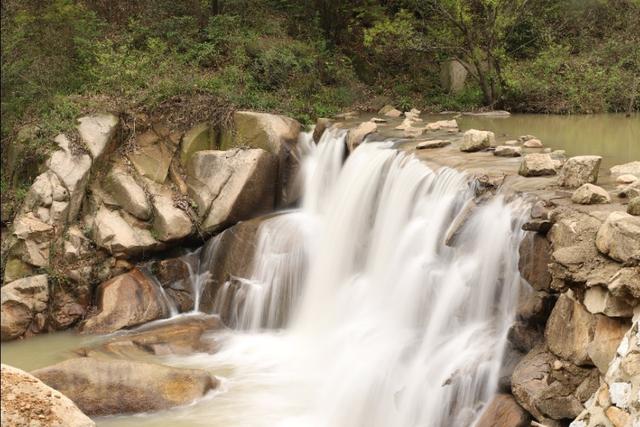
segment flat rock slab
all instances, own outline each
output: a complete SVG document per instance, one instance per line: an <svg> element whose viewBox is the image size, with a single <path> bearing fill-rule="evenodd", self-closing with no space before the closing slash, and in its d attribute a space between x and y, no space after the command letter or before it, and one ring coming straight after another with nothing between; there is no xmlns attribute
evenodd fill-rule
<svg viewBox="0 0 640 427"><path fill-rule="evenodd" d="M111 360L86 357L70 359L52 366L33 371L33 375L51 387L61 392L73 400L83 412L89 415L108 415L155 411L188 404L202 397L209 391L217 387L219 381L202 369L184 369L154 364L115 359Z"/></svg>
<svg viewBox="0 0 640 427"><path fill-rule="evenodd" d="M419 143L416 147L416 149L420 150L421 149L426 149L441 148L451 144L451 142L446 140L432 140L428 141L423 141Z"/></svg>

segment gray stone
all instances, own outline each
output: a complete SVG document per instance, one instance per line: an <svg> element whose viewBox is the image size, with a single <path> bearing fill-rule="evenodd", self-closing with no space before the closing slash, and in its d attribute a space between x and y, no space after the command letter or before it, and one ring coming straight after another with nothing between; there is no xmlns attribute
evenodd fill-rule
<svg viewBox="0 0 640 427"><path fill-rule="evenodd" d="M49 297L49 292L47 275L44 274L20 279L7 284L0 288L1 298L1 317L0 328L2 341L12 340L21 336L26 332L38 314L46 310Z"/></svg>
<svg viewBox="0 0 640 427"><path fill-rule="evenodd" d="M640 218L628 214L623 212L612 212L598 231L596 238L596 245L599 251L618 261L625 262L632 258L640 258Z"/></svg>
<svg viewBox="0 0 640 427"><path fill-rule="evenodd" d="M168 172L176 147L172 144L165 143L156 133L151 130L144 133L136 138L136 150L128 155L129 160L130 160L139 174L161 184L166 180Z"/></svg>
<svg viewBox="0 0 640 427"><path fill-rule="evenodd" d="M153 225L158 240L165 242L180 239L189 235L193 228L192 223L188 215L182 210L174 206L173 200L170 195L162 194L156 194L153 198L153 210L154 214Z"/></svg>
<svg viewBox="0 0 640 427"><path fill-rule="evenodd" d="M70 147L70 143L66 136L60 134L54 139L61 149L53 153L47 162L49 169L55 173L69 193L70 197L70 202L68 214L68 219L70 222L75 219L81 207L89 177L89 174L92 163L91 157L87 154L77 154L73 153Z"/></svg>
<svg viewBox="0 0 640 427"><path fill-rule="evenodd" d="M522 151L521 147L507 145L496 146L494 153L495 156L506 157L517 157L521 156Z"/></svg>
<svg viewBox="0 0 640 427"><path fill-rule="evenodd" d="M581 204L602 204L611 202L611 198L608 192L601 187L591 184L586 183L579 187L572 195L571 199L574 203Z"/></svg>
<svg viewBox="0 0 640 427"><path fill-rule="evenodd" d="M427 141L423 141L417 144L416 149L419 150L424 149L441 148L450 145L450 141L444 140L431 140Z"/></svg>
<svg viewBox="0 0 640 427"><path fill-rule="evenodd" d="M148 220L151 216L151 209L145 191L127 171L119 167L114 167L105 179L103 187L122 208L139 219Z"/></svg>
<svg viewBox="0 0 640 427"><path fill-rule="evenodd" d="M118 118L112 114L99 113L79 118L78 120L79 124L77 128L81 138L94 160L98 160L107 149L116 132L118 124Z"/></svg>
<svg viewBox="0 0 640 427"><path fill-rule="evenodd" d="M464 152L473 152L482 150L490 147L495 144L495 136L493 132L487 131L483 131L474 129L470 129L464 133L463 140L460 146L460 150Z"/></svg>
<svg viewBox="0 0 640 427"><path fill-rule="evenodd" d="M261 149L240 150L240 149L225 151L201 151L194 154L189 162L187 183L190 197L197 202L199 216L203 218L202 229L207 233L274 209L277 165L273 155Z"/></svg>
<svg viewBox="0 0 640 427"><path fill-rule="evenodd" d="M630 200L630 201L627 207L627 211L630 215L639 216L640 216L640 196L637 196Z"/></svg>
<svg viewBox="0 0 640 427"><path fill-rule="evenodd" d="M523 156L518 173L523 176L527 177L538 176L552 175L556 174L554 163L549 154L543 153L534 153Z"/></svg>
<svg viewBox="0 0 640 427"><path fill-rule="evenodd" d="M602 160L602 156L577 156L568 159L564 164L560 173L560 185L571 188L576 188L586 183L589 183L593 184L597 182L600 164Z"/></svg>
<svg viewBox="0 0 640 427"><path fill-rule="evenodd" d="M133 255L138 254L146 250L151 250L159 248L159 242L156 241L148 230L135 227L131 225L122 217L118 211L112 211L102 206L97 212L94 220L93 229L93 238L97 246L104 248L114 255Z"/></svg>

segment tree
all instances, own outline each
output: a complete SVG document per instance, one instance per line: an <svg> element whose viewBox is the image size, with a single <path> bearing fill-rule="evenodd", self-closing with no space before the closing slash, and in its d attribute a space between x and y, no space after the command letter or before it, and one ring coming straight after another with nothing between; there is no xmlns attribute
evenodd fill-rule
<svg viewBox="0 0 640 427"><path fill-rule="evenodd" d="M503 62L506 57L505 48L506 39L522 18L528 4L528 0L414 0L409 2L417 15L431 24L425 29L429 34L427 40L434 44L431 48L438 49L460 61L470 74L478 83L483 93L484 103L488 106L494 107L500 102L505 86L502 70Z"/></svg>

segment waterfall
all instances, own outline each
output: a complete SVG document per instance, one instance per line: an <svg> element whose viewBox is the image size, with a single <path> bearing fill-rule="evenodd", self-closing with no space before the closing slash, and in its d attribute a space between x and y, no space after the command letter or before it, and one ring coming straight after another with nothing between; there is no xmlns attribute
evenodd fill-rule
<svg viewBox="0 0 640 427"><path fill-rule="evenodd" d="M467 175L445 168L433 171L411 155L397 151L389 142L362 144L345 159L345 130L333 129L326 131L316 147L307 134L302 136L304 196L300 209L278 215L263 222L258 231L255 255L250 277L234 278L223 285L216 295L215 309L230 308L232 331L224 336L221 352L205 358L194 358L188 362L210 368L234 366L234 373L228 381L228 392L218 395L211 403L227 426L408 427L470 426L496 389L503 349L521 284L516 260L524 208L522 202L507 202L500 194L477 208L462 229L453 248L443 244L445 233L466 202L474 197Z"/></svg>

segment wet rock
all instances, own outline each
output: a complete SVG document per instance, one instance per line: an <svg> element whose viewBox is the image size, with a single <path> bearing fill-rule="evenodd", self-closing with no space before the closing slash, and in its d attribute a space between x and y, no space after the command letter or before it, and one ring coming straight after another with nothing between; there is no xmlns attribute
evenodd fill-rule
<svg viewBox="0 0 640 427"><path fill-rule="evenodd" d="M136 150L127 156L139 174L156 182L162 184L166 179L171 162L176 148L173 144L166 142L158 135L153 130L149 130L136 138Z"/></svg>
<svg viewBox="0 0 640 427"><path fill-rule="evenodd" d="M356 149L364 140L366 136L370 134L375 132L377 128L376 124L372 122L364 122L356 127L349 130L347 136L346 143L347 141L347 146L350 152Z"/></svg>
<svg viewBox="0 0 640 427"><path fill-rule="evenodd" d="M596 245L599 251L618 261L625 262L632 258L640 258L640 218L628 214L623 212L612 212L598 231L596 239Z"/></svg>
<svg viewBox="0 0 640 427"><path fill-rule="evenodd" d="M535 153L531 154L528 154L523 157L518 173L523 176L528 177L536 176L555 175L556 172L554 163L549 154L543 153Z"/></svg>
<svg viewBox="0 0 640 427"><path fill-rule="evenodd" d="M607 191L600 187L592 184L584 184L573 192L571 199L574 203L581 204L598 204L609 203L611 202L611 198Z"/></svg>
<svg viewBox="0 0 640 427"><path fill-rule="evenodd" d="M640 196L637 196L630 200L630 201L627 207L627 211L630 215L639 216L640 216Z"/></svg>
<svg viewBox="0 0 640 427"><path fill-rule="evenodd" d="M81 329L82 333L101 334L110 333L120 329L134 326L168 316L168 310L162 297L160 289L139 270L135 269L130 272L115 277L101 284L97 291L97 298L98 312L83 322Z"/></svg>
<svg viewBox="0 0 640 427"><path fill-rule="evenodd" d="M213 339L205 339L204 334L208 332L219 330L224 328L220 318L214 315L200 315L179 318L160 323L153 323L142 326L133 331L112 338L101 344L96 348L78 350L77 353L94 357L105 355L129 359L141 359L150 354L162 356L171 354L182 355L189 355L197 352L212 353L217 350L217 345Z"/></svg>
<svg viewBox="0 0 640 427"><path fill-rule="evenodd" d="M163 242L167 242L183 238L191 234L193 227L192 223L188 215L182 210L174 206L174 202L170 194L155 194L153 197L153 228L156 233L156 238Z"/></svg>
<svg viewBox="0 0 640 427"><path fill-rule="evenodd" d="M317 144L320 140L326 129L330 128L333 123L333 120L326 118L318 118L315 126L313 132L313 139Z"/></svg>
<svg viewBox="0 0 640 427"><path fill-rule="evenodd" d="M560 173L560 185L571 188L575 188L587 183L593 184L597 182L600 164L602 160L602 156L577 156L568 159L564 164Z"/></svg>
<svg viewBox="0 0 640 427"><path fill-rule="evenodd" d="M478 206L476 202L472 199L469 199L463 206L458 213L445 233L444 240L444 244L451 247L455 246L458 239L468 221L476 210Z"/></svg>
<svg viewBox="0 0 640 427"><path fill-rule="evenodd" d="M618 177L622 175L632 175L640 179L640 161L633 161L628 163L620 165L613 166L610 170L610 174L614 177Z"/></svg>
<svg viewBox="0 0 640 427"><path fill-rule="evenodd" d="M83 142L94 160L98 160L107 150L109 145L113 140L118 126L119 121L117 117L112 114L100 113L82 117L78 120L79 124L77 128Z"/></svg>
<svg viewBox="0 0 640 427"><path fill-rule="evenodd" d="M522 227L523 231L533 231L543 235L546 235L551 228L553 224L551 221L542 219L533 219L524 223Z"/></svg>
<svg viewBox="0 0 640 427"><path fill-rule="evenodd" d="M494 153L495 156L504 157L520 157L522 153L522 149L520 147L507 145L496 146Z"/></svg>
<svg viewBox="0 0 640 427"><path fill-rule="evenodd" d="M0 288L1 301L0 304L1 310L0 337L2 341L7 341L20 337L29 329L32 324L38 320L38 315L46 311L49 298L48 276L43 274L20 279L6 284ZM36 329L40 329L41 325L37 325Z"/></svg>
<svg viewBox="0 0 640 427"><path fill-rule="evenodd" d="M103 187L122 208L139 219L148 220L151 216L151 208L147 199L147 196L144 190L128 172L122 168L116 167L106 176Z"/></svg>
<svg viewBox="0 0 640 427"><path fill-rule="evenodd" d="M245 111L236 111L234 115L234 138L222 138L221 149L226 150L233 148L243 148L247 147L264 150L273 155L277 161L276 194L276 206L288 206L295 202L300 196L300 190L296 179L300 166L300 156L298 146L298 139L301 127L297 121L288 117L278 115Z"/></svg>
<svg viewBox="0 0 640 427"><path fill-rule="evenodd" d="M417 144L416 148L417 150L426 149L441 148L450 145L450 141L444 140L431 140L427 141L423 141Z"/></svg>
<svg viewBox="0 0 640 427"><path fill-rule="evenodd" d="M538 420L543 423L549 419L560 420L577 416L583 409L582 403L594 392L598 385L597 370L581 368L567 362L558 361L552 354L546 351L543 346L538 346L526 355L517 366L512 377L512 390L516 401Z"/></svg>
<svg viewBox="0 0 640 427"><path fill-rule="evenodd" d="M567 159L566 156L566 151L564 150L555 150L550 153L550 155L555 166L557 170L558 169L562 168Z"/></svg>
<svg viewBox="0 0 640 427"><path fill-rule="evenodd" d="M7 426L52 427L95 427L95 423L78 409L76 405L67 397L58 391L51 388L30 374L14 367L4 364L0 366L2 388L1 397L1 414L2 424Z"/></svg>
<svg viewBox="0 0 640 427"><path fill-rule="evenodd" d="M68 215L68 220L73 221L76 217L80 209L89 177L89 173L92 163L91 157L87 154L77 154L73 152L70 146L70 142L66 136L60 134L55 138L55 142L59 145L60 150L54 152L48 160L47 165L50 170L56 174L68 192L70 197Z"/></svg>
<svg viewBox="0 0 640 427"><path fill-rule="evenodd" d="M201 123L192 128L184 134L180 146L180 162L183 166L187 165L189 160L193 154L199 151L215 149L215 131L206 123Z"/></svg>
<svg viewBox="0 0 640 427"><path fill-rule="evenodd" d="M488 403L484 409L480 418L474 426L477 427L528 427L530 422L530 416L515 400L510 394L498 394Z"/></svg>
<svg viewBox="0 0 640 427"><path fill-rule="evenodd" d="M67 360L58 364L34 371L32 374L48 385L70 397L82 411L89 415L107 415L155 411L188 404L202 397L209 391L217 387L218 381L203 370L195 369L183 369L154 364L113 359L113 360L85 357Z"/></svg>
<svg viewBox="0 0 640 427"><path fill-rule="evenodd" d="M508 332L507 337L508 341L512 344L515 349L523 353L526 353L533 349L534 347L542 342L544 338L543 333L543 329L539 325L531 324L528 322L520 321L518 320L512 324Z"/></svg>
<svg viewBox="0 0 640 427"><path fill-rule="evenodd" d="M543 147L543 143L538 139L536 138L532 138L525 141L524 140L523 146L527 148L541 148Z"/></svg>
<svg viewBox="0 0 640 427"><path fill-rule="evenodd" d="M200 151L193 155L189 164L187 182L190 196L197 202L199 215L203 218L202 228L204 232L210 232L274 209L276 195L275 187L277 172L277 163L271 154L261 149L253 149L245 150L235 149L227 151Z"/></svg>
<svg viewBox="0 0 640 427"><path fill-rule="evenodd" d="M524 321L530 324L544 325L545 324L550 313L554 306L557 299L556 295L540 291L533 291L522 297L518 305L516 313L516 318L519 320Z"/></svg>
<svg viewBox="0 0 640 427"><path fill-rule="evenodd" d="M548 265L551 263L551 248L549 242L545 237L535 233L527 233L520 244L519 249L519 269L522 276L536 291L548 291L552 280Z"/></svg>
<svg viewBox="0 0 640 427"><path fill-rule="evenodd" d="M460 146L460 150L464 152L473 152L482 150L490 147L495 144L495 136L493 132L470 129L464 133L463 140Z"/></svg>
<svg viewBox="0 0 640 427"><path fill-rule="evenodd" d="M381 108L378 112L379 115L382 115L393 118L397 118L401 116L402 112L396 109L391 105L385 105L385 106Z"/></svg>
<svg viewBox="0 0 640 427"><path fill-rule="evenodd" d="M596 322L596 317L587 311L584 306L571 298L566 294L562 294L558 299L548 319L545 331L545 338L550 350L556 355L577 365L591 364L587 349L590 343L593 339L593 335Z"/></svg>
<svg viewBox="0 0 640 427"><path fill-rule="evenodd" d="M94 220L93 229L93 239L96 245L105 249L116 256L125 255L135 255L147 250L155 250L161 247L160 243L156 241L148 230L136 227L125 220L121 214L117 211L112 211L102 206L97 212Z"/></svg>

